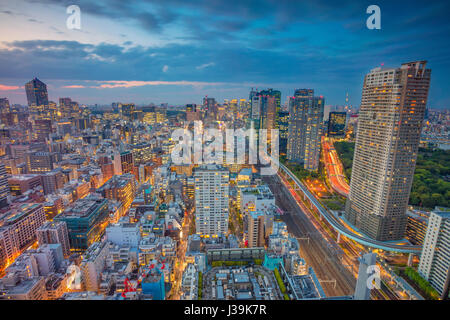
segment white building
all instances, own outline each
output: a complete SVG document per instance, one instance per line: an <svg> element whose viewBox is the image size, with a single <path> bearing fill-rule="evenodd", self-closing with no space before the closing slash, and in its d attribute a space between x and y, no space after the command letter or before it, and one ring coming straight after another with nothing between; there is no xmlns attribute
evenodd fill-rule
<svg viewBox="0 0 450 320"><path fill-rule="evenodd" d="M450 209L436 207L434 211L431 212L428 223L427 230L422 250L418 271L420 275L426 279L441 296L441 298L447 297L449 293L450 273Z"/></svg>
<svg viewBox="0 0 450 320"><path fill-rule="evenodd" d="M269 187L266 185L261 185L261 186L246 188L240 190L241 193L240 198L240 210L242 214L247 214L251 212L261 211L265 213L272 212L275 207L275 198Z"/></svg>
<svg viewBox="0 0 450 320"><path fill-rule="evenodd" d="M140 234L139 225L132 223L120 222L118 223L109 225L106 229L107 240L117 245L122 246L129 246L134 248L138 247L140 239Z"/></svg>
<svg viewBox="0 0 450 320"><path fill-rule="evenodd" d="M104 241L102 242L97 242L93 243L83 255L83 259L80 266L81 271L82 275L82 280L86 290L89 291L98 291L100 282L100 273L104 270L107 258L109 254L109 247L108 242Z"/></svg>
<svg viewBox="0 0 450 320"><path fill-rule="evenodd" d="M207 236L216 236L227 233L228 229L229 201L229 170L217 165L206 165L194 169L195 189L195 205L196 233Z"/></svg>

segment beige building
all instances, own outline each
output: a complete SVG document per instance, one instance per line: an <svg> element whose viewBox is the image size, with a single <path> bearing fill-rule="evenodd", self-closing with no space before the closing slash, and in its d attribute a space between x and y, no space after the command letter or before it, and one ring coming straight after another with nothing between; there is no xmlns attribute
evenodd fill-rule
<svg viewBox="0 0 450 320"><path fill-rule="evenodd" d="M404 64L399 68L386 69L378 67L365 76L362 95L361 106L358 119L358 126L349 195L346 206L346 218L364 233L374 239L384 241L401 239L404 235L407 221L406 211L415 167L421 130L426 106L430 81L431 70L425 68L427 61L418 61Z"/></svg>

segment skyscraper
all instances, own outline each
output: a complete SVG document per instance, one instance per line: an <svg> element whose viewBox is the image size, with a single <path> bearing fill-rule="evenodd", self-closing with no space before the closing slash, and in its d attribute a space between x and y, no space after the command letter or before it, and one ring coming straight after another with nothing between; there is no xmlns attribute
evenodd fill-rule
<svg viewBox="0 0 450 320"><path fill-rule="evenodd" d="M287 150L287 158L291 161L303 164L304 168L308 170L317 170L319 163L321 137L323 129L323 123L324 97L314 97L314 89L297 89L294 96L290 98L289 115L288 143Z"/></svg>
<svg viewBox="0 0 450 320"><path fill-rule="evenodd" d="M25 84L25 88L27 97L28 105L32 113L38 113L45 110L45 107L49 105L47 88L46 84L39 80L38 78L35 78L29 82Z"/></svg>
<svg viewBox="0 0 450 320"><path fill-rule="evenodd" d="M418 271L438 292L443 300L449 297L450 276L450 208L444 208L436 207L434 211L431 212L429 219L425 238L420 259Z"/></svg>
<svg viewBox="0 0 450 320"><path fill-rule="evenodd" d="M328 127L328 136L332 137L333 136L344 136L345 134L345 130L347 113L345 112L330 112L329 114Z"/></svg>
<svg viewBox="0 0 450 320"><path fill-rule="evenodd" d="M279 111L278 114L278 118L279 140L279 151L280 155L286 155L287 151L287 145L289 126L289 111Z"/></svg>
<svg viewBox="0 0 450 320"><path fill-rule="evenodd" d="M268 130L277 128L277 108L276 101L275 97L266 95L261 95L261 111L260 118L261 116L260 124L262 129L266 129Z"/></svg>
<svg viewBox="0 0 450 320"><path fill-rule="evenodd" d="M350 190L346 205L346 218L363 232L372 238L383 241L402 239L404 235L407 220L406 212L415 166L421 130L427 99L430 80L431 70L425 68L427 61L419 61L404 64L399 68L386 69L376 68L366 75L364 81L351 179Z"/></svg>
<svg viewBox="0 0 450 320"><path fill-rule="evenodd" d="M196 233L201 235L214 236L227 233L228 229L229 201L229 170L217 165L204 165L194 169L195 189L195 215Z"/></svg>

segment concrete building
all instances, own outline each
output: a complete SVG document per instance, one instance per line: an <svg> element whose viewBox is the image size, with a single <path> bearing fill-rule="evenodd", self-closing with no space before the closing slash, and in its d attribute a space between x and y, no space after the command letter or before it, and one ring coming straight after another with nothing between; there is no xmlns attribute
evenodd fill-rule
<svg viewBox="0 0 450 320"><path fill-rule="evenodd" d="M47 221L41 226L36 230L37 237L39 245L48 244L60 244L64 257L67 258L70 256L70 245L68 232L66 222L62 221Z"/></svg>
<svg viewBox="0 0 450 320"><path fill-rule="evenodd" d="M109 213L108 204L108 200L104 199L90 199L87 198L78 200L65 209L65 211L54 218L54 222L62 221L66 223L69 236L70 245L72 250L77 251L85 250L93 243L99 240L103 233Z"/></svg>
<svg viewBox="0 0 450 320"><path fill-rule="evenodd" d="M430 215L426 234L420 259L418 271L421 276L426 279L437 292L441 295L441 299L448 299L449 295L450 275L450 208L446 208L436 207L434 211L432 211Z"/></svg>
<svg viewBox="0 0 450 320"><path fill-rule="evenodd" d="M358 125L349 194L346 205L346 218L355 226L371 238L382 241L397 240L404 238L407 218L406 209L410 193L418 150L421 129L429 90L431 70L426 68L426 61L418 61L404 64L399 68L383 69L379 67L372 70L365 76L360 110L358 120Z"/></svg>
<svg viewBox="0 0 450 320"><path fill-rule="evenodd" d="M108 256L110 247L106 241L93 243L83 254L82 259L80 266L82 277L82 282L86 291L93 291L97 292L99 290L100 280L100 274L104 269L106 265L106 260Z"/></svg>
<svg viewBox="0 0 450 320"><path fill-rule="evenodd" d="M107 240L117 245L124 246L124 245L136 248L139 246L140 238L140 231L139 224L122 222L117 223L109 225L106 229Z"/></svg>
<svg viewBox="0 0 450 320"><path fill-rule="evenodd" d="M207 165L198 167L194 169L195 188L195 208L196 232L201 235L208 236L215 236L227 233L228 229L229 201L229 171L221 166L213 165Z"/></svg>
<svg viewBox="0 0 450 320"><path fill-rule="evenodd" d="M265 215L262 211L253 212L249 213L248 220L248 229L247 227L248 235L248 248L259 247L265 247L265 239L264 221Z"/></svg>
<svg viewBox="0 0 450 320"><path fill-rule="evenodd" d="M36 231L45 221L45 213L41 204L33 203L26 203L14 207L2 215L0 217L0 266L10 263L24 250L36 240Z"/></svg>
<svg viewBox="0 0 450 320"><path fill-rule="evenodd" d="M306 170L317 170L319 163L321 137L323 132L323 121L324 97L314 97L314 89L297 89L295 93L294 97L290 97L289 104L289 125L288 134L287 157L288 160L302 164Z"/></svg>
<svg viewBox="0 0 450 320"><path fill-rule="evenodd" d="M129 174L115 175L99 188L98 187L97 192L102 194L105 198L109 199L113 199L121 202L126 210L130 207L136 193L137 186L135 177L133 174L127 173Z"/></svg>

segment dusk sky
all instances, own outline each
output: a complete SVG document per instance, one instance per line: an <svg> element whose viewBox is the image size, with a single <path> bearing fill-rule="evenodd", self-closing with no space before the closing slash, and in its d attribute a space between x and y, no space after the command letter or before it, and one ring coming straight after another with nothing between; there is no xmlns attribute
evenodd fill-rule
<svg viewBox="0 0 450 320"><path fill-rule="evenodd" d="M428 106L434 108L450 108L450 1L351 1L225 0L128 0L12 1L0 0L0 97L8 97L11 103L27 104L23 85L35 76L48 85L49 97L53 102L66 95L83 104L109 104L115 101L142 104L166 102L172 104L200 103L203 96L215 97L220 103L224 99L247 98L251 88L274 88L282 91L282 102L298 88L313 88L317 95L324 95L327 104L342 105L345 101L345 93L349 92L351 105L359 106L364 75L376 66L397 67L402 63L417 60L428 60L428 67L432 69L431 87ZM381 9L381 30L369 30L366 26L366 7L376 3ZM76 3L81 9L81 30L68 30L66 7Z"/></svg>

